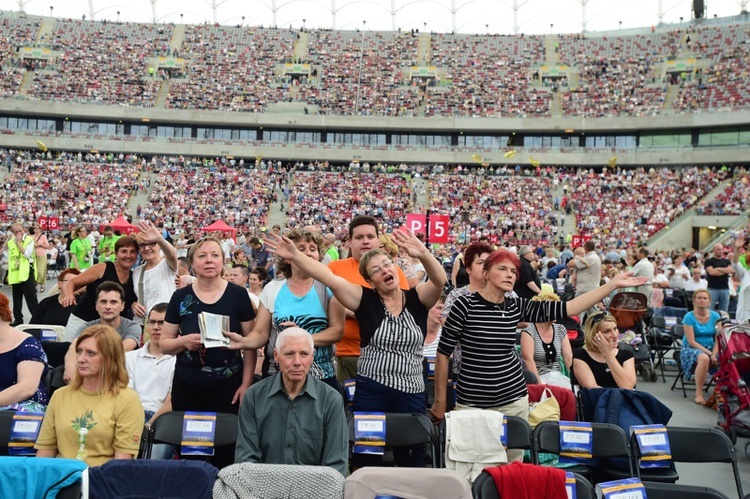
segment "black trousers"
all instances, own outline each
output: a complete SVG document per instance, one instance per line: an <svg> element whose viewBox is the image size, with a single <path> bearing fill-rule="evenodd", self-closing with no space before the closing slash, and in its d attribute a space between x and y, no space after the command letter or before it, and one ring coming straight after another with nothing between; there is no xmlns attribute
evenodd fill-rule
<svg viewBox="0 0 750 499"><path fill-rule="evenodd" d="M34 278L34 272L32 267L29 274L29 277L26 281L12 285L13 311L14 324L19 324L23 323L23 299L26 299L27 306L31 315L35 313L38 303L36 292L36 284Z"/></svg>
<svg viewBox="0 0 750 499"><path fill-rule="evenodd" d="M217 381L216 386L209 389L192 385L174 375L172 389L172 409L176 411L221 412L237 414L239 409L239 403L232 404L231 401L242 380L241 375L222 381ZM230 465L234 464L235 444L215 447L215 455L206 460L220 469Z"/></svg>

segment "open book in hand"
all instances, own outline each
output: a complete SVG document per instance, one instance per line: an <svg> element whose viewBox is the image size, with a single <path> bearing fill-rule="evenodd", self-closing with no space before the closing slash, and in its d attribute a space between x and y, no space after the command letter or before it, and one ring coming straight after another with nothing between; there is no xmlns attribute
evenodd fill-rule
<svg viewBox="0 0 750 499"><path fill-rule="evenodd" d="M198 315L201 338L203 344L205 348L227 347L230 343L229 338L223 335L223 331L228 331L230 318L227 316L203 312Z"/></svg>

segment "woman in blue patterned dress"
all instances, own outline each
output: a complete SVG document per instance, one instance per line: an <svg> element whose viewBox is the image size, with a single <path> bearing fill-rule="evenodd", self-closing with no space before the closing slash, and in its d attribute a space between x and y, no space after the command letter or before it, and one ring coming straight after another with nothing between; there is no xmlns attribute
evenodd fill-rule
<svg viewBox="0 0 750 499"><path fill-rule="evenodd" d="M11 327L10 324L13 320L8 298L0 292L0 410L22 410L28 412L44 412L48 401L48 396L42 380L47 370L47 357L41 346L40 342L28 334Z"/></svg>

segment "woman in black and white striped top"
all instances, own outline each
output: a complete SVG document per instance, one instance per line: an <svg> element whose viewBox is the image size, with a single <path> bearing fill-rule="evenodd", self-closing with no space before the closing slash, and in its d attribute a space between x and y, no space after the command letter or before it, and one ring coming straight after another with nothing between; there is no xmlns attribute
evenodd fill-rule
<svg viewBox="0 0 750 499"><path fill-rule="evenodd" d="M573 355L571 345L567 335L567 329L560 324L548 321L529 324L521 333L521 353L527 370L531 371L542 384L553 385L568 389L572 389L570 378L564 375L561 370L562 364L570 371ZM545 291L545 285L542 285L542 292L532 298L532 301L546 301L559 302L561 298L550 289Z"/></svg>
<svg viewBox="0 0 750 499"><path fill-rule="evenodd" d="M439 299L447 278L442 266L418 238L405 228L390 234L393 241L423 264L429 279L408 291L401 290L399 286L398 270L390 256L382 250L371 250L360 259L359 272L372 289L352 283L336 275L326 266L306 256L286 237L268 234L266 246L271 253L294 264L312 277L326 284L333 292L335 297L348 309L354 311L360 327L361 353L358 361L354 403L354 411L387 412L424 412L424 383L422 371L423 349L428 311ZM411 461L405 456L395 455L396 465L419 466L419 462Z"/></svg>
<svg viewBox="0 0 750 499"><path fill-rule="evenodd" d="M505 297L513 288L519 271L520 263L518 256L506 249L500 249L489 256L485 262L484 271L487 281L485 288L456 300L444 324L436 362L435 385L436 399L431 411L435 419L442 419L445 411L448 359L456 344L460 341L462 349L462 362L457 383L457 406L498 410L507 414L528 417L528 394L523 377L520 361L514 352L517 324L522 321L536 323L559 319L582 312L621 287L634 286L644 282L645 278L633 278L630 273L620 274L601 287L584 294L568 302L534 302L525 299Z"/></svg>

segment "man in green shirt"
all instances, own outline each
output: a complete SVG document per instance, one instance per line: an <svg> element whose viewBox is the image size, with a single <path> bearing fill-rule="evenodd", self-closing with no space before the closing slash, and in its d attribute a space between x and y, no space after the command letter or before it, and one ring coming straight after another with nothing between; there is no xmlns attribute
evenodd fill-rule
<svg viewBox="0 0 750 499"><path fill-rule="evenodd" d="M339 259L339 252L335 245L336 237L333 233L328 233L324 235L324 255L325 255L323 263L327 264L331 261L335 261Z"/></svg>
<svg viewBox="0 0 750 499"><path fill-rule="evenodd" d="M341 393L325 383L309 375L314 349L312 335L299 327L291 327L281 332L277 338L274 351L274 359L279 367L279 373L251 386L245 394L239 412L239 431L236 448L235 463L248 462L261 463L329 466L340 472L343 476L348 476L348 430Z"/></svg>
<svg viewBox="0 0 750 499"><path fill-rule="evenodd" d="M115 235L112 227L107 225L104 229L104 235L99 240L98 246L99 254L99 261L107 261L114 262L115 258L115 254L114 245L121 236Z"/></svg>

